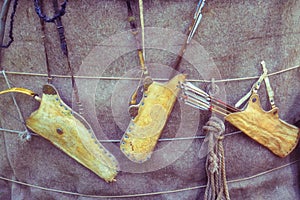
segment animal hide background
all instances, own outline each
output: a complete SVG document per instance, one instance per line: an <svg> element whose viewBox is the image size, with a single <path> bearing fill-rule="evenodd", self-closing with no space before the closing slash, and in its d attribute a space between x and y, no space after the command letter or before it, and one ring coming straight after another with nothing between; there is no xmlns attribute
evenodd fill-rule
<svg viewBox="0 0 300 200"><path fill-rule="evenodd" d="M190 79L226 79L259 76L261 72L260 62L265 59L269 73L295 66L300 64L300 0L264 0L244 1L207 0L203 13L203 19L185 56L179 70L187 74ZM108 184L92 172L73 160L42 137L33 136L31 142L21 142L17 134L1 131L0 136L0 176L43 187L83 194L114 196L118 195L160 192L205 185L207 180L205 169L205 156L199 157L199 152L204 140L200 139L159 142L152 158L144 164L133 164L120 153L119 143L103 143L119 160L121 169L114 182ZM126 2L122 0L86 0L78 1L70 0L66 8L67 12L62 18L65 29L71 65L74 69L76 75L90 75L108 77L136 77L139 63L134 41L127 18ZM300 166L299 162L259 176L251 177L262 172L299 160L300 150L298 146L290 156L279 158L244 134L239 133L226 136L223 141L224 145L228 185L231 199L283 199L292 200L300 198ZM61 52L55 24L46 24L46 44L44 49L41 27L39 19L34 10L33 1L25 0L19 2L14 25L14 42L9 49L2 50L1 64L13 86L28 88L42 95L42 86L47 82L47 77L12 74L8 72L25 72L46 74L46 48L52 75L70 75L66 60ZM169 71L164 68L173 64L184 40L184 35L191 22L198 1L170 0L144 0L145 27L155 27L146 31L146 62L153 78L169 78ZM98 140L120 140L130 120L127 110L130 95L137 86L138 81L118 79L78 79L79 92L85 109L85 116L93 127ZM300 118L299 92L300 84L300 68L269 77L275 93L275 101L280 110L280 118L290 123L296 123ZM202 127L210 117L210 113L197 111L177 102L160 138L186 137L203 135ZM86 200L91 198L43 190L0 180L0 199L75 199ZM218 84L223 89L221 98L232 106L250 90L255 79L239 81L230 81ZM10 95L1 95L0 116L1 127L16 130L24 130ZM133 199L189 199L203 199L205 187L180 192L132 198ZM60 93L62 99L71 107L73 104L71 78L54 78L53 83ZM16 98L25 119L38 108L39 103L21 94L15 94ZM270 109L264 87L260 87L259 94L264 109ZM52 1L44 1L44 11L49 15L53 14ZM131 1L132 6L138 23L138 1ZM7 88L4 78L0 76L1 90ZM228 134L237 130L226 123ZM199 82L198 86L203 89L207 88L207 83ZM201 45L201 54L192 49ZM167 33L173 37L167 37L162 33Z"/></svg>

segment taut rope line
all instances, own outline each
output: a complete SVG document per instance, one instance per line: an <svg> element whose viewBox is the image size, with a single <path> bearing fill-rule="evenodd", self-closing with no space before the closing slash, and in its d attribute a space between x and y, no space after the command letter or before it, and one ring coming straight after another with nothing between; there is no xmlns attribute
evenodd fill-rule
<svg viewBox="0 0 300 200"><path fill-rule="evenodd" d="M203 135L199 135L201 136L182 137L172 138L162 138L158 139L159 142L163 142L178 141L188 140L201 139L205 139L205 136ZM0 131L3 131L13 133L21 134L27 132L25 131L12 130L10 129L0 128ZM104 143L120 143L121 141L122 140L115 139L112 139L108 140L99 140L99 142ZM236 132L232 132L225 134L224 133L224 137L226 137L242 133L242 131L234 131ZM39 135L32 133L31 134L32 136L36 136L39 137Z"/></svg>
<svg viewBox="0 0 300 200"><path fill-rule="evenodd" d="M127 198L136 197L151 196L158 195L175 193L193 190L199 189L206 188L206 185L202 185L191 187L180 189L164 191L157 192L153 192L137 194L117 195L108 196L106 195L96 195L84 194L73 192L66 191L50 188L48 188L23 182L14 180L0 176L1 181L2 180L7 181L25 186L26 186L42 190L53 192L77 196L95 198ZM245 181L249 180L265 175L292 165L298 163L300 160L296 160L291 162L269 170L247 177L244 178L227 181L227 183L233 183Z"/></svg>
<svg viewBox="0 0 300 200"><path fill-rule="evenodd" d="M90 79L109 80L134 80L139 81L140 79L141 78L121 77L115 77L95 76L74 76L75 78L84 79ZM216 78L215 83L228 82L242 81L251 80L259 78L259 76L251 76L249 77L232 78L224 79L217 79ZM23 72L7 71L6 70L6 74L16 75L31 76L37 76L46 77L49 75L42 73ZM269 77L277 75L293 70L300 68L300 65L296 65L296 66L284 69L271 73L270 72L267 76ZM199 79L186 79L186 81L191 82L210 83L211 83L211 80ZM68 75L54 75L53 73L52 77L61 78L69 78L72 76ZM154 81L166 81L169 79L157 79L153 78Z"/></svg>

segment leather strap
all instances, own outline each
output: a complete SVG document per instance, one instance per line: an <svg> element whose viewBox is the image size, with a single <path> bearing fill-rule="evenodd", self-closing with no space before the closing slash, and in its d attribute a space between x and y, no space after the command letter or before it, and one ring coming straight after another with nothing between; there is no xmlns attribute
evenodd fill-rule
<svg viewBox="0 0 300 200"><path fill-rule="evenodd" d="M269 77L268 79L267 73L268 71L266 67L265 61L263 61L262 60L261 65L263 69L263 73L259 78L253 85L251 90L236 103L235 106L236 108L240 108L241 106L242 105L247 102L250 97L253 93L257 93L260 87L262 82L264 81L265 83L268 95L270 104L271 104L272 108L275 107L274 98L274 92L271 87L270 84Z"/></svg>

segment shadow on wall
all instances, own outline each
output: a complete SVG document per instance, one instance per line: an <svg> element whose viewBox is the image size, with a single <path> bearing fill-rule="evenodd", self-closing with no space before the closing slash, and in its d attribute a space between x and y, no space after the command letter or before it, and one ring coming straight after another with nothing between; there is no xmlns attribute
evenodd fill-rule
<svg viewBox="0 0 300 200"><path fill-rule="evenodd" d="M295 122L294 125L295 125L300 128L300 119L297 119L299 120ZM300 113L299 114L300 116Z"/></svg>
<svg viewBox="0 0 300 200"><path fill-rule="evenodd" d="M300 128L300 103L299 98L300 100L300 94L298 94L297 97L296 97L294 102L290 108L288 114L289 112L290 118L289 117L288 122L295 125Z"/></svg>

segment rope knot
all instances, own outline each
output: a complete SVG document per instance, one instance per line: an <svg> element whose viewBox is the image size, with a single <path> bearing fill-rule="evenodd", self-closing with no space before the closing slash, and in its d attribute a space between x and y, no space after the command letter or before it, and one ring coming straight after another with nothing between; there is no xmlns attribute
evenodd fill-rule
<svg viewBox="0 0 300 200"><path fill-rule="evenodd" d="M208 85L207 90L208 90L208 94L211 96L215 96L218 95L220 90L218 86L215 82L215 80L216 79L212 78L211 83L212 84Z"/></svg>
<svg viewBox="0 0 300 200"><path fill-rule="evenodd" d="M203 128L204 133L205 133L208 140L208 153L206 163L206 169L208 180L207 187L205 193L204 200L210 200L223 199L230 200L226 179L225 164L224 151L222 141L224 137L223 133L225 132L225 126L223 120L220 119L214 116L212 116Z"/></svg>
<svg viewBox="0 0 300 200"><path fill-rule="evenodd" d="M221 134L222 136L225 131L225 127L224 122L220 119L214 116L212 116L203 128L204 133L208 134L212 134L217 138L221 138L222 140Z"/></svg>
<svg viewBox="0 0 300 200"><path fill-rule="evenodd" d="M30 132L26 131L22 132L21 131L18 135L20 139L22 142L31 141L32 135Z"/></svg>

